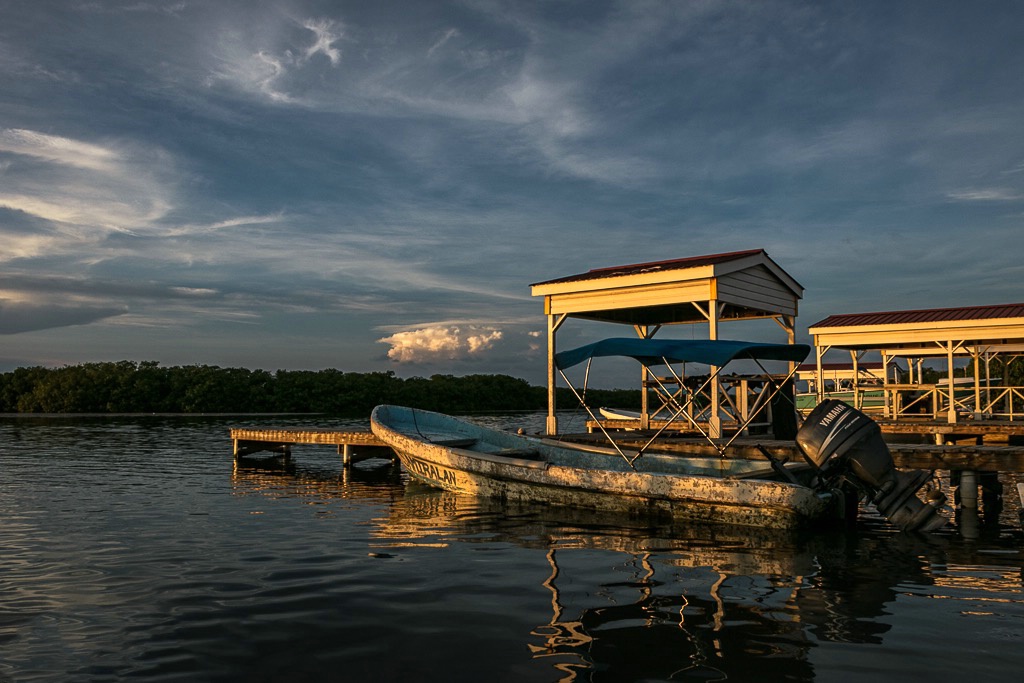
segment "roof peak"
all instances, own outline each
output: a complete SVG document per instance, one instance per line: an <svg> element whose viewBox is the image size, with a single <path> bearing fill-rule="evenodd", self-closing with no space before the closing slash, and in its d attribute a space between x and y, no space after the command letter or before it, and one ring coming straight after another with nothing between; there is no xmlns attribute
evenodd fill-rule
<svg viewBox="0 0 1024 683"><path fill-rule="evenodd" d="M739 251L663 260L596 268L590 269L587 273L595 273L615 271L629 269L636 269L683 265L687 263L713 261L718 262L736 259L761 253L765 253L764 248Z"/></svg>

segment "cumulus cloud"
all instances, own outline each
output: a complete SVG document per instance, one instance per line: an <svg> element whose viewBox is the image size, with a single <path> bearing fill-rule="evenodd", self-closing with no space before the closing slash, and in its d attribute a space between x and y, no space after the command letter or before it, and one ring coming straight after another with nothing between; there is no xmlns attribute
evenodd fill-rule
<svg viewBox="0 0 1024 683"><path fill-rule="evenodd" d="M500 330L495 330L488 333L477 334L466 337L466 342L469 354L474 354L492 348L495 342L501 339L503 335Z"/></svg>
<svg viewBox="0 0 1024 683"><path fill-rule="evenodd" d="M483 329L474 327L466 328L455 326L433 326L394 333L390 336L379 339L379 343L389 344L388 358L399 363L414 363L438 360L455 360L473 357L491 349L497 341L502 340L503 334L500 330L491 328Z"/></svg>

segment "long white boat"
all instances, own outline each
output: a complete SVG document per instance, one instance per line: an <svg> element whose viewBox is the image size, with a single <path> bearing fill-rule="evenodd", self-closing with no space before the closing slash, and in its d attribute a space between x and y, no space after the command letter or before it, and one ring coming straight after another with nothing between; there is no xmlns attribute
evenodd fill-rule
<svg viewBox="0 0 1024 683"><path fill-rule="evenodd" d="M394 450L410 475L427 484L453 491L511 499L607 509L660 511L683 517L713 520L725 523L788 528L836 517L835 495L810 488L809 483L815 472L808 466L786 470L807 483L796 484L785 481L761 461L647 453L632 466L612 448L578 446L492 429L439 413L382 404L371 415L371 427L375 435Z"/></svg>
<svg viewBox="0 0 1024 683"><path fill-rule="evenodd" d="M923 502L913 494L926 482L916 474L912 480L896 472L876 424L851 406L837 402L822 404L809 418L797 440L808 462L782 464L765 451L767 462L727 457L693 457L647 451L626 456L620 449L588 446L487 428L472 422L434 412L391 405L377 405L371 416L371 429L379 439L394 450L410 475L426 484L452 491L539 503L669 514L679 518L719 523L780 528L794 528L840 523L844 517L846 495L870 494L880 511L901 528L930 530L946 522L936 511L942 501ZM706 360L708 342L648 345L652 340L617 340L625 342L587 351L564 352L556 361L562 368L594 355L628 355L645 363ZM791 346L729 342L715 348L715 365L736 357L784 360L800 352ZM860 489L854 492L845 484L854 472Z"/></svg>

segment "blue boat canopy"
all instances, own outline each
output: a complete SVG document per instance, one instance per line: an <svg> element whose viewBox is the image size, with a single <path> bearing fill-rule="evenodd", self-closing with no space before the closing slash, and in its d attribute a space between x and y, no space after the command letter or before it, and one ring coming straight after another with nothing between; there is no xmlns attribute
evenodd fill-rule
<svg viewBox="0 0 1024 683"><path fill-rule="evenodd" d="M778 344L725 340L665 340L630 338L610 338L574 349L556 353L555 364L559 369L566 369L595 357L617 356L634 358L645 366L654 366L669 363L692 362L721 367L733 360L742 359L802 362L811 351L807 344Z"/></svg>

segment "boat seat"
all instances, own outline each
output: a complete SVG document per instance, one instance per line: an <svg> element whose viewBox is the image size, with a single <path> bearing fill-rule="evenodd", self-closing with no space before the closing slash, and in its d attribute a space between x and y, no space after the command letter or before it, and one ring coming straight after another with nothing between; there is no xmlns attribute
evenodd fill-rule
<svg viewBox="0 0 1024 683"><path fill-rule="evenodd" d="M494 454L504 457L508 457L524 459L540 459L541 457L540 452L535 449L503 449Z"/></svg>
<svg viewBox="0 0 1024 683"><path fill-rule="evenodd" d="M429 442L432 444L442 446L458 448L466 448L472 446L477 443L478 439L469 437L471 438L443 439Z"/></svg>
<svg viewBox="0 0 1024 683"><path fill-rule="evenodd" d="M732 475L728 475L728 478L735 479L772 479L778 476L793 483L800 483L796 478L796 473L804 472L813 468L805 463L793 463L788 466L784 463L779 463L778 468L774 467L765 468Z"/></svg>

